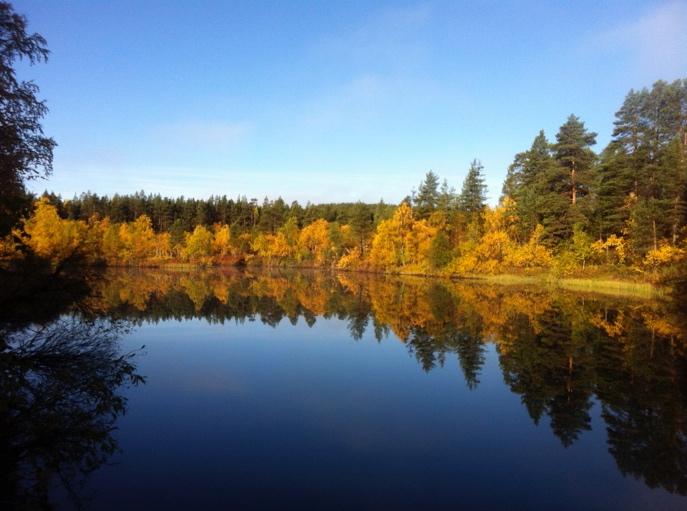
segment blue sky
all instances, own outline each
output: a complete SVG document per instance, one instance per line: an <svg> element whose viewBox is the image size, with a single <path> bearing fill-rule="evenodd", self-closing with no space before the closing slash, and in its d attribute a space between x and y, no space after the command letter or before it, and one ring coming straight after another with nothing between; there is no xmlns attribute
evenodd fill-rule
<svg viewBox="0 0 687 511"><path fill-rule="evenodd" d="M213 194L319 202L356 200L398 202L432 169L458 189L471 160L478 157L484 163L491 203L498 199L504 174L515 153L528 147L540 128L551 138L570 112L579 115L591 130L599 132L597 150L609 141L614 114L629 89L649 86L657 79L687 78L687 2L580 1L572 2L438 2L321 2L49 1L15 1L15 9L29 17L29 29L45 35L52 53L49 64L20 69L23 77L35 79L50 107L44 129L58 141L52 177L30 184L32 191L52 190L66 197L88 190L103 194L145 192L202 197Z"/></svg>

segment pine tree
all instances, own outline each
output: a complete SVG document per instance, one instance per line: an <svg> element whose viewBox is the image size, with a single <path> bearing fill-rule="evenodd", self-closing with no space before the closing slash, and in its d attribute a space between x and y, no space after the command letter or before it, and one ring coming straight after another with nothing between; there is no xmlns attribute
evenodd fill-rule
<svg viewBox="0 0 687 511"><path fill-rule="evenodd" d="M661 180L663 184L662 195L662 209L665 213L667 236L673 245L677 245L679 233L686 224L687 216L687 151L680 138L676 136L663 151L660 168Z"/></svg>
<svg viewBox="0 0 687 511"><path fill-rule="evenodd" d="M646 251L659 245L660 239L677 243L687 215L685 204L687 189L685 173L685 147L684 140L687 129L687 87L684 80L671 83L657 81L650 90L632 91L627 95L616 117L613 139L603 154L598 171L595 210L594 217L602 237L612 233L628 235L636 257L643 257Z"/></svg>
<svg viewBox="0 0 687 511"><path fill-rule="evenodd" d="M553 154L548 156L549 146L544 144L545 137L535 141L538 149L540 164L532 180L532 186L528 188L530 193L529 198L535 204L538 219L544 228L544 242L553 248L571 237L575 223L588 224L589 202L580 204L580 199L588 197L593 176L592 169L596 156L590 148L595 142L596 134L588 132L581 121L572 114L560 128L556 136L556 143L551 147Z"/></svg>
<svg viewBox="0 0 687 511"><path fill-rule="evenodd" d="M365 250L365 242L370 235L373 229L373 214L369 207L362 202L358 201L355 205L349 223L353 234L357 241L361 256L364 256Z"/></svg>
<svg viewBox="0 0 687 511"><path fill-rule="evenodd" d="M588 193L589 182L588 175L596 157L590 147L596 143L596 133L588 132L580 119L574 115L570 115L567 120L560 128L556 136L556 144L554 144L554 156L560 167L561 172L559 172L554 183L560 191L569 192L571 204L576 205L579 198Z"/></svg>

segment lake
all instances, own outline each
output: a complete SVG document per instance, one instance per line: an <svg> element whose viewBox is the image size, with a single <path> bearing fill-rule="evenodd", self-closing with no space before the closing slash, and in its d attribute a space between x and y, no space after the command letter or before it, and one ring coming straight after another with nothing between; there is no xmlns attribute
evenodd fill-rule
<svg viewBox="0 0 687 511"><path fill-rule="evenodd" d="M515 286L343 273L232 270L182 271L143 269L86 274L86 283L49 291L0 314L1 367L2 500L5 508L37 508L50 503L58 509L557 509L686 509L687 497L687 327L676 303L577 293L535 286Z"/></svg>

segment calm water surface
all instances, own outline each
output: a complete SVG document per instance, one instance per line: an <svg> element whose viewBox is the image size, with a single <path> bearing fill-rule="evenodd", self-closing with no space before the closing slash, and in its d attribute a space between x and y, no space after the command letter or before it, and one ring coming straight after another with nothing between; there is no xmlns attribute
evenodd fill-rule
<svg viewBox="0 0 687 511"><path fill-rule="evenodd" d="M272 274L229 271L194 273L150 270L106 273L89 278L90 288L78 295L42 297L39 305L17 304L17 311L4 311L0 319L2 503L4 508L111 509L683 509L687 508L687 342L685 323L675 304L557 292L535 287L496 286L345 274L299 273Z"/></svg>

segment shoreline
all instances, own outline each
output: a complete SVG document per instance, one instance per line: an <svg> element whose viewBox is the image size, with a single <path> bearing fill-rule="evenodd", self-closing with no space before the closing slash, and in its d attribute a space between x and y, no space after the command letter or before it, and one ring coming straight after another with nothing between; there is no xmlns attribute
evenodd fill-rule
<svg viewBox="0 0 687 511"><path fill-rule="evenodd" d="M608 273L598 276L579 276L561 277L548 272L524 275L514 273L449 275L437 273L425 273L397 271L380 271L369 269L343 269L319 266L293 265L251 265L239 264L235 265L180 263L160 263L158 264L128 265L107 265L102 268L157 268L163 270L190 271L205 269L215 269L230 268L240 270L247 269L265 271L277 271L302 270L369 275L407 277L444 280L458 282L481 282L502 285L533 285L565 290L615 296L621 296L651 299L670 300L671 286L614 276Z"/></svg>

